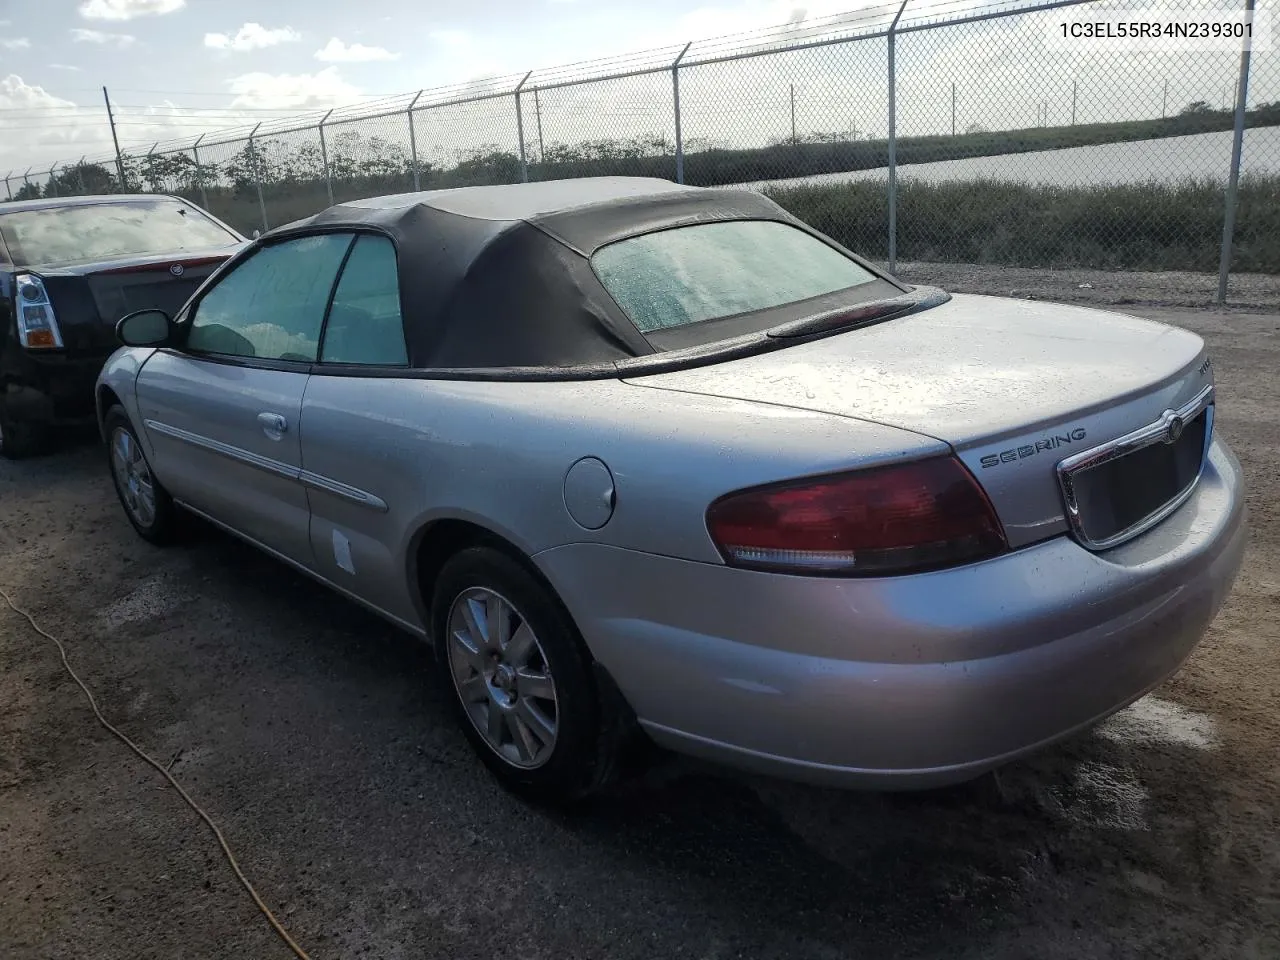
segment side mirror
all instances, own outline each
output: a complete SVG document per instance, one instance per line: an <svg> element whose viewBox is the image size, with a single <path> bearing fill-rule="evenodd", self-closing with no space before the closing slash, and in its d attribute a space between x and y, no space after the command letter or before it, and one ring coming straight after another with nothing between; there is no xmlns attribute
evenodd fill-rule
<svg viewBox="0 0 1280 960"><path fill-rule="evenodd" d="M129 347L159 347L167 345L171 339L173 327L169 314L157 309L149 309L132 313L119 320L115 328L116 335L120 342Z"/></svg>

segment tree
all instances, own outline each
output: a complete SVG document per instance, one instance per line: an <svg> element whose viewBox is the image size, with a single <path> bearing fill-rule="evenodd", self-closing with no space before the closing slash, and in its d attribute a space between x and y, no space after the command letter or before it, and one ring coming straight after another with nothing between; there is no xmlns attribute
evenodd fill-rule
<svg viewBox="0 0 1280 960"><path fill-rule="evenodd" d="M92 195L118 192L118 185L115 177L107 167L97 163L79 163L73 166L66 167L54 176L44 190L46 196Z"/></svg>
<svg viewBox="0 0 1280 960"><path fill-rule="evenodd" d="M244 192L255 188L259 183L272 183L271 170L261 142L249 141L224 167L224 173L238 191Z"/></svg>
<svg viewBox="0 0 1280 960"><path fill-rule="evenodd" d="M1185 106L1180 113L1184 116L1202 116L1219 112L1212 107L1205 101L1194 101Z"/></svg>
<svg viewBox="0 0 1280 960"><path fill-rule="evenodd" d="M156 154L152 153L142 158L140 176L150 190L158 193L179 192L190 189L196 178L196 164L192 157L184 153L174 153Z"/></svg>

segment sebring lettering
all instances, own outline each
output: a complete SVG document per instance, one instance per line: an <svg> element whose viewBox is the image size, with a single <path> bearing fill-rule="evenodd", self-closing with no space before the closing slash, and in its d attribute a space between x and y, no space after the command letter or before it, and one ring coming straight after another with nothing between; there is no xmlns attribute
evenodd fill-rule
<svg viewBox="0 0 1280 960"><path fill-rule="evenodd" d="M1086 438L1085 428L1074 428L1063 434L1057 434L1037 440L1032 444L1026 444L984 456L979 460L983 468L993 467L1004 463L1010 463L1081 441Z"/></svg>

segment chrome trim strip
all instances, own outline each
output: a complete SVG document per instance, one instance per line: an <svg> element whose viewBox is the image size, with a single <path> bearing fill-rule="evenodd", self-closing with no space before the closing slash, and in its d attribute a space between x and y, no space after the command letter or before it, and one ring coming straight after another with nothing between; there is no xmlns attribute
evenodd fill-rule
<svg viewBox="0 0 1280 960"><path fill-rule="evenodd" d="M148 429L283 478L297 481L301 471L297 468L228 444L153 420L148 419L143 422Z"/></svg>
<svg viewBox="0 0 1280 960"><path fill-rule="evenodd" d="M336 495L359 505L384 513L388 511L388 504L377 496L368 492L304 469L300 471L299 478L304 485Z"/></svg>
<svg viewBox="0 0 1280 960"><path fill-rule="evenodd" d="M1064 459L1057 464L1056 470L1066 509L1067 520L1076 539L1089 550L1099 551L1111 548L1138 536L1155 526L1174 512L1192 495L1201 478L1212 440L1214 420L1214 385L1208 385L1181 408L1166 410L1158 420L1124 436ZM1175 420L1185 423L1195 418L1206 411L1206 429L1200 467L1192 481L1178 495L1128 528L1101 540L1093 540L1085 533L1073 484L1074 475L1168 439L1171 426Z"/></svg>
<svg viewBox="0 0 1280 960"><path fill-rule="evenodd" d="M145 420L144 424L148 429L283 478L297 481L307 486L333 494L378 512L386 512L390 509L385 501L373 494L313 472L291 466L246 450L153 420Z"/></svg>

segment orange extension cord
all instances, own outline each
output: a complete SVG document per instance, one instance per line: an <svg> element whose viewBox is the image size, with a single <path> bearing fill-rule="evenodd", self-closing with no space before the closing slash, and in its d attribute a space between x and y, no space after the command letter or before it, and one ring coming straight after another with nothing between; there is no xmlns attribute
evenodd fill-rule
<svg viewBox="0 0 1280 960"><path fill-rule="evenodd" d="M16 605L7 592L0 588L0 595L13 611L26 619L34 631L53 643L59 651L64 669L81 689L99 723L144 761L160 773L212 831L228 863L241 884L276 932L299 960L310 960L309 956L290 935L267 906L243 872L221 831L210 817L192 798L167 769L150 756L125 734L107 720L100 711L92 693L69 664L65 647L57 638L40 627L31 614Z"/></svg>

